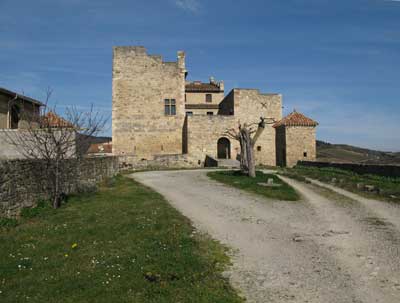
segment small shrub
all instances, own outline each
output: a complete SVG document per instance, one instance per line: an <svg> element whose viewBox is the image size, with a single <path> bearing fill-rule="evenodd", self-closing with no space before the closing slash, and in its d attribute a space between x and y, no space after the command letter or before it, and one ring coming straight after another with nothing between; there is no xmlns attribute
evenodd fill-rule
<svg viewBox="0 0 400 303"><path fill-rule="evenodd" d="M23 218L32 218L37 216L45 210L50 208L50 202L45 200L40 200L35 207L27 207L22 209L20 213L20 216Z"/></svg>
<svg viewBox="0 0 400 303"><path fill-rule="evenodd" d="M80 182L77 187L76 190L78 195L79 194L90 193L94 193L98 191L97 185L90 182Z"/></svg>
<svg viewBox="0 0 400 303"><path fill-rule="evenodd" d="M106 187L111 188L116 186L116 178L114 177L110 177L112 178L107 178L103 181L103 185Z"/></svg>
<svg viewBox="0 0 400 303"><path fill-rule="evenodd" d="M17 226L18 225L18 221L16 219L12 218L0 218L0 228L12 228Z"/></svg>

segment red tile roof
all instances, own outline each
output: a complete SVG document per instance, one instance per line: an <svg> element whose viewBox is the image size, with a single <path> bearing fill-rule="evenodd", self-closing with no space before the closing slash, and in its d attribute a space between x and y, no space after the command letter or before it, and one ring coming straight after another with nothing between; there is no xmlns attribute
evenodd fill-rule
<svg viewBox="0 0 400 303"><path fill-rule="evenodd" d="M62 118L53 112L51 110L44 115L42 124L43 124L44 127L57 128L73 128L73 124L68 121Z"/></svg>
<svg viewBox="0 0 400 303"><path fill-rule="evenodd" d="M223 92L217 84L209 83L203 83L199 81L193 81L195 82L186 83L185 87L185 91L188 92Z"/></svg>
<svg viewBox="0 0 400 303"><path fill-rule="evenodd" d="M318 125L319 124L315 121L298 112L294 110L293 112L274 124L273 127L286 126L305 126L314 127Z"/></svg>

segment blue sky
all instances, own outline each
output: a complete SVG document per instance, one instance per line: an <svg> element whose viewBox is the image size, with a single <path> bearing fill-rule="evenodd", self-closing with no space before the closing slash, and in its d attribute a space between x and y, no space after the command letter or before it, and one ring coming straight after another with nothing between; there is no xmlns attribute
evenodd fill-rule
<svg viewBox="0 0 400 303"><path fill-rule="evenodd" d="M318 139L336 143L344 143L384 150L400 151L400 1L370 0L275 0L252 1L166 0L161 1L121 0L0 0L0 86L43 100L45 90L49 85L54 91L52 102L57 102L59 110L64 105L73 104L84 108L93 103L101 110L111 115L111 87L112 45L144 45L150 53L163 55L165 60L176 60L176 50L185 50L190 79L207 81L210 75L225 82L227 91L234 87L259 88L264 92L277 92L284 95L284 114L291 112L294 108L319 121Z"/></svg>

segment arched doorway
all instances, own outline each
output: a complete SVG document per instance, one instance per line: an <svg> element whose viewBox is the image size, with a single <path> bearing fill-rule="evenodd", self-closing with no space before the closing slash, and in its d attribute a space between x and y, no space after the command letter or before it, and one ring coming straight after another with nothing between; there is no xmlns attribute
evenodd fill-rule
<svg viewBox="0 0 400 303"><path fill-rule="evenodd" d="M19 122L20 118L20 110L18 106L17 105L13 105L11 108L10 115L10 128L13 129L17 129L18 127Z"/></svg>
<svg viewBox="0 0 400 303"><path fill-rule="evenodd" d="M230 159L231 157L231 145L229 139L223 137L219 139L217 143L217 155L218 159Z"/></svg>

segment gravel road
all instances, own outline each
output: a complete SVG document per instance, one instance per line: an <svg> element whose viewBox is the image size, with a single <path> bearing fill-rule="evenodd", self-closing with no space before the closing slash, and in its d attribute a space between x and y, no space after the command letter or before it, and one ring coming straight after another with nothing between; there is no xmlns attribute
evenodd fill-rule
<svg viewBox="0 0 400 303"><path fill-rule="evenodd" d="M365 201L362 197L326 193L319 188L286 178L282 178L295 188L304 197L298 202L292 202L268 200L218 183L209 179L203 169L192 171L164 171L135 173L131 177L163 194L176 209L192 220L195 227L232 248L232 257L233 265L226 274L233 285L246 297L248 302L375 302L400 303L400 217L396 216L400 211L399 206L371 200Z"/></svg>

